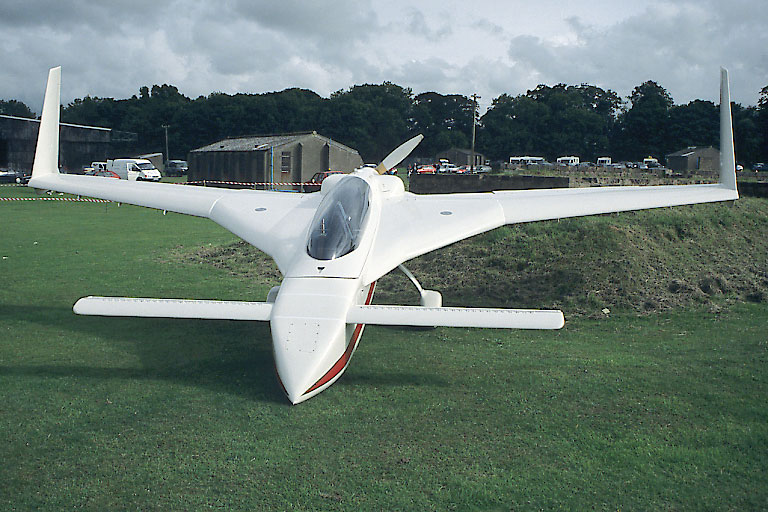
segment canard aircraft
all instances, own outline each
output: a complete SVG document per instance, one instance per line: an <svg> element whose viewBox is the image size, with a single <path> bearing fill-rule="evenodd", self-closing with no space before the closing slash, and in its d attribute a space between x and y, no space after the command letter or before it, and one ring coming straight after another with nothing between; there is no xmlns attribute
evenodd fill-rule
<svg viewBox="0 0 768 512"><path fill-rule="evenodd" d="M317 193L288 193L134 182L98 177L60 174L58 168L61 67L49 71L32 177L28 186L209 218L273 258L283 276L281 286L272 288L264 302L131 298L85 297L75 302L74 313L86 315L270 321L275 364L280 385L293 405L306 400L328 388L342 375L356 349L365 324L540 329L557 329L565 325L561 310L533 310L443 307L440 292L424 289L402 264L407 260L502 225L596 214L738 199L727 71L722 69L720 102L721 168L718 184L626 187L567 188L426 195L407 193L399 177L384 174L402 161L422 139L420 134L397 148L375 168L360 168L349 174L328 176ZM420 306L371 305L376 280L399 266L420 292Z"/></svg>

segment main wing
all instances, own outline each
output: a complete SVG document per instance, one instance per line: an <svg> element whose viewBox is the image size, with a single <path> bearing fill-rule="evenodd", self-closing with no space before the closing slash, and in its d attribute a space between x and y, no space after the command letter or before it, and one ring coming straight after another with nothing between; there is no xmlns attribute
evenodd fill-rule
<svg viewBox="0 0 768 512"><path fill-rule="evenodd" d="M267 191L239 190L127 181L110 178L59 174L58 168L61 70L57 67L50 70L47 85L30 187L47 190L52 190L209 218L271 256L283 271L299 246L305 242L306 228L320 199L318 194L290 194Z"/></svg>
<svg viewBox="0 0 768 512"><path fill-rule="evenodd" d="M369 281L377 279L407 260L471 236L508 224L653 208L710 202L734 200L738 198L735 171L735 163L727 70L721 71L721 102L720 113L721 157L719 182L715 184L694 185L607 187L524 190L483 193L431 195L406 194L388 201L382 206L382 219L365 278Z"/></svg>

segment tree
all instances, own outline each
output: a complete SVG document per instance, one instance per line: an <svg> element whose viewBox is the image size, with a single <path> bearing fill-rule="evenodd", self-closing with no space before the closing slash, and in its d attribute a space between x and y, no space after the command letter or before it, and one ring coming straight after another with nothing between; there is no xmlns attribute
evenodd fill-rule
<svg viewBox="0 0 768 512"><path fill-rule="evenodd" d="M434 92L428 92L417 95L414 100L412 125L414 132L423 134L426 139L418 146L416 154L424 156L433 156L452 147L466 148L470 146L472 116L474 104L470 98L460 95L444 95Z"/></svg>
<svg viewBox="0 0 768 512"><path fill-rule="evenodd" d="M119 102L111 98L102 98L86 96L85 98L75 100L64 108L61 115L63 121L90 126L95 126L113 128L117 128L122 122L124 114L118 106ZM128 100L122 100L124 104Z"/></svg>
<svg viewBox="0 0 768 512"><path fill-rule="evenodd" d="M545 142L537 135L545 130L546 119L549 115L549 108L529 97L521 96L513 97L503 94L493 100L492 105L481 120L481 131L478 140L479 149L488 157L495 160L506 160L509 156L526 154L535 155L545 155Z"/></svg>
<svg viewBox="0 0 768 512"><path fill-rule="evenodd" d="M129 99L87 97L75 100L62 110L62 121L138 133L138 142L130 146L115 146L116 157L164 150L165 133L162 125L167 125L171 158L184 158L188 151L230 136L256 135L315 130L358 150L366 161L375 162L412 135L423 132L426 140L417 148L416 155L432 156L453 146L467 148L470 144L473 101L465 96L425 92L414 97L411 90L389 82L359 85L335 93L327 100L308 90L295 88L261 94L227 94L216 92L190 100L171 84L144 86ZM613 92L591 85L540 85L520 96L499 95L480 121L476 149L492 159L505 160L510 156L527 154L552 159L570 153L588 161L607 154L622 160L638 160L649 155L660 157L689 145L719 145L718 109L712 102L697 100L676 107L665 89L651 80L635 88L624 108L620 97ZM768 86L764 87L757 107L732 106L737 157L742 162L768 161ZM26 104L0 100L0 113L35 117Z"/></svg>
<svg viewBox="0 0 768 512"><path fill-rule="evenodd" d="M296 88L292 88L275 93L268 93L264 95L273 102L277 116L280 121L279 132L296 132L316 130L318 126L318 121L323 100L318 94L309 90Z"/></svg>
<svg viewBox="0 0 768 512"><path fill-rule="evenodd" d="M747 107L743 107L738 104L732 104L732 108L735 151L737 162L750 166L759 161L764 161L761 156L761 143L764 139L759 129L758 108L753 106Z"/></svg>
<svg viewBox="0 0 768 512"><path fill-rule="evenodd" d="M758 102L756 123L759 133L760 145L760 149L758 153L758 158L763 162L768 162L768 85L761 90L760 98Z"/></svg>
<svg viewBox="0 0 768 512"><path fill-rule="evenodd" d="M636 87L629 98L632 107L620 114L616 130L612 138L611 149L614 156L624 160L639 160L650 155L658 157L664 155L668 145L666 141L667 134L665 129L669 120L669 112L674 103L668 92L654 81L648 81Z"/></svg>
<svg viewBox="0 0 768 512"><path fill-rule="evenodd" d="M708 146L719 147L720 142L719 133L719 107L709 101L695 100L685 105L674 106L669 111L669 121L665 131L665 143L662 156L678 150L693 146Z"/></svg>
<svg viewBox="0 0 768 512"><path fill-rule="evenodd" d="M15 100L0 100L0 114L34 119L36 116L27 105L22 102Z"/></svg>
<svg viewBox="0 0 768 512"><path fill-rule="evenodd" d="M358 150L365 161L378 162L406 139L411 132L411 124L413 103L411 90L389 82L379 85L368 84L355 86L346 91L339 91L332 94L330 99L323 103L322 113L318 123L322 133Z"/></svg>
<svg viewBox="0 0 768 512"><path fill-rule="evenodd" d="M491 107L482 119L482 131L479 141L480 149L493 159L505 159L511 155L543 156L551 160L566 153L592 160L608 151L609 138L620 103L620 98L614 92L589 85L573 86L559 84L553 87L541 85L523 95L513 97L503 95L495 99Z"/></svg>

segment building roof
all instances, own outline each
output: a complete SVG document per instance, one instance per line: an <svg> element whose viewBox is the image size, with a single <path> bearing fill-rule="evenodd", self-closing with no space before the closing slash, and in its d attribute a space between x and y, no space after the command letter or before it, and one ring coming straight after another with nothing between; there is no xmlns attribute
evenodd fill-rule
<svg viewBox="0 0 768 512"><path fill-rule="evenodd" d="M473 154L471 149L467 149L461 148L453 147L445 151L440 152L440 154L455 152L469 155ZM476 156L477 155L483 155L479 151L475 151Z"/></svg>
<svg viewBox="0 0 768 512"><path fill-rule="evenodd" d="M69 123L60 122L60 126L65 126L79 128L107 131L112 131L112 129L110 128L81 125ZM24 121L31 122L40 123L40 119L35 119L15 116L0 114L0 118L4 118L14 120Z"/></svg>
<svg viewBox="0 0 768 512"><path fill-rule="evenodd" d="M350 152L357 153L357 151L333 140L327 137L318 134L315 131L307 132L237 137L235 138L228 138L206 146L192 150L192 152L241 151L262 151L282 146L311 137L319 138L332 145L343 149Z"/></svg>
<svg viewBox="0 0 768 512"><path fill-rule="evenodd" d="M714 151L719 151L711 146L704 147L700 146L691 146L686 148L670 154L665 155L667 158L672 157L687 157L697 153L700 153L705 151L709 152Z"/></svg>

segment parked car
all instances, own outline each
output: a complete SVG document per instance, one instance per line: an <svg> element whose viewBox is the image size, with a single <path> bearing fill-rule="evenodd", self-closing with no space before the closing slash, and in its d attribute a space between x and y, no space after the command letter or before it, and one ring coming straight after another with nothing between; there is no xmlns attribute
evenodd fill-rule
<svg viewBox="0 0 768 512"><path fill-rule="evenodd" d="M165 167L165 176L182 176L187 174L188 169L188 165L186 161L182 160L169 160Z"/></svg>
<svg viewBox="0 0 768 512"><path fill-rule="evenodd" d="M431 165L422 165L418 167L417 166L416 173L419 174L435 174L436 170L435 166Z"/></svg>
<svg viewBox="0 0 768 512"><path fill-rule="evenodd" d="M91 162L90 167L90 172L85 172L85 174L90 175L101 175L96 173L102 171L106 171L107 167L107 161L94 161L96 162Z"/></svg>
<svg viewBox="0 0 768 512"><path fill-rule="evenodd" d="M26 184L29 182L30 176L26 175L22 171L10 170L6 170L0 169L0 183L7 183Z"/></svg>
<svg viewBox="0 0 768 512"><path fill-rule="evenodd" d="M756 163L753 167L753 171L758 172L763 172L768 171L768 164L762 163Z"/></svg>
<svg viewBox="0 0 768 512"><path fill-rule="evenodd" d="M344 174L344 171L333 171L332 170L319 172L314 174L307 184L302 185L302 192L315 192L320 190L322 182L329 176L335 174Z"/></svg>

